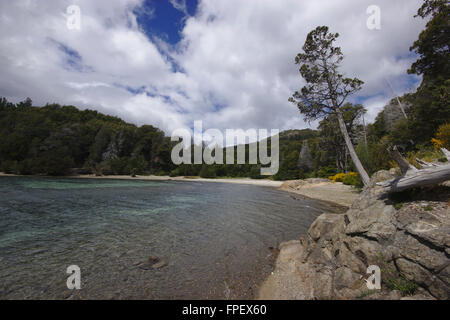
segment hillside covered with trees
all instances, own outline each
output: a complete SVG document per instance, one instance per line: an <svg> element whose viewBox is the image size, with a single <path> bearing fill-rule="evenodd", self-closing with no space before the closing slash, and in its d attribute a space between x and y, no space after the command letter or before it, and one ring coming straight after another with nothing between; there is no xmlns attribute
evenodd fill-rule
<svg viewBox="0 0 450 320"><path fill-rule="evenodd" d="M422 82L416 91L394 99L378 114L374 123L366 124L363 117L366 112L363 106L346 103L339 105L339 113L323 114L317 129L290 130L280 133L280 169L273 179L284 180L311 177L326 177L342 172L355 171L355 165L339 124L344 124L349 138L362 165L369 175L381 169L388 169L394 165L386 150L393 144L413 163L418 155L422 158L445 159L437 147L450 148L450 112L449 95L450 83L448 62L450 58L448 17L450 12L448 1L425 1L416 18L428 18L428 23L410 49L419 56L407 72L422 76ZM31 99L15 104L0 98L0 171L7 173L24 174L64 175L82 173L127 175L146 174L179 176L226 177L245 177L260 178L260 166L251 164L174 165L170 158L172 147L176 144L160 130L150 125L137 126L126 122L116 117L105 115L93 110L80 110L73 106L63 106L56 104L48 104L42 107L33 106ZM302 75L314 82L319 78L304 68ZM309 104L308 119L317 119L317 111ZM356 90L362 85L357 78L346 80ZM299 55L299 61L308 61L312 56ZM317 32L329 31L320 27ZM294 98L303 98L299 92Z"/></svg>

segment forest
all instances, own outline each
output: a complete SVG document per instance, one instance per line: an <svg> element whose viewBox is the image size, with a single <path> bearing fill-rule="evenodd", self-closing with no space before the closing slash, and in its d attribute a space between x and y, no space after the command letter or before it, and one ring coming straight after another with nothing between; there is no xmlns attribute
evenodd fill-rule
<svg viewBox="0 0 450 320"><path fill-rule="evenodd" d="M278 173L272 177L260 176L260 166L251 164L219 165L191 164L174 165L171 160L171 150L175 143L159 129L150 125L136 126L118 118L87 109L82 111L74 106L54 104L34 106L30 98L16 104L0 97L0 172L26 175L63 175L92 173L98 175L155 175L217 177L233 177L270 178L278 180L300 179L310 177L328 177L340 173L355 171L355 166L343 136L339 130L338 119L334 113L321 118L317 129L288 130L280 133L280 167ZM416 159L448 161L438 148L450 148L449 59L449 39L450 35L448 23L449 9L448 1L426 1L419 10L416 19L428 19L426 27L409 49L417 55L417 59L411 66L408 73L422 76L422 81L416 91L392 99L377 116L373 123L367 124L364 117L367 112L363 105L345 102L339 109L347 131L358 157L369 175L381 169L388 169L396 165L386 151L389 146L397 146L399 150L414 166Z"/></svg>

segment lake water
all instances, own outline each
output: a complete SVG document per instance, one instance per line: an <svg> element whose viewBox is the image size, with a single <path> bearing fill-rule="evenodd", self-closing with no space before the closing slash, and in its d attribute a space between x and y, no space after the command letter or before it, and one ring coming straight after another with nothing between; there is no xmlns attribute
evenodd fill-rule
<svg viewBox="0 0 450 320"><path fill-rule="evenodd" d="M0 177L0 299L252 299L256 293L257 287L272 269L274 249L280 242L297 238L306 232L313 220L322 213L336 211L331 205L307 199L268 187L208 182L193 182L83 179ZM81 290L68 290L66 284L69 275L65 272L69 265L78 265L81 270ZM155 255L169 264L158 270L143 270L138 264Z"/></svg>

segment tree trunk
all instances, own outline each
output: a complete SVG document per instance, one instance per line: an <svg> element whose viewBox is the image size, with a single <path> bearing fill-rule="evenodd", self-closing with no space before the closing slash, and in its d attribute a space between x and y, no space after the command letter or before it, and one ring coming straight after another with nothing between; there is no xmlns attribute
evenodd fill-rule
<svg viewBox="0 0 450 320"><path fill-rule="evenodd" d="M344 119L342 114L339 109L337 112L337 116L341 132L342 133L351 157L353 162L355 165L363 183L366 187L369 183L370 179L368 175L358 157L356 153L352 143L346 127Z"/></svg>
<svg viewBox="0 0 450 320"><path fill-rule="evenodd" d="M390 193L403 191L411 188L435 185L446 181L450 179L450 164L442 165L430 164L420 160L417 162L426 168L419 170L409 164L407 160L400 154L395 146L387 149L392 158L396 161L400 168L403 175L400 177L386 181L381 182L376 184L383 187L385 192ZM443 148L441 150L450 162L450 152Z"/></svg>
<svg viewBox="0 0 450 320"><path fill-rule="evenodd" d="M402 112L404 117L406 118L404 119L408 119L408 117L407 116L404 108L400 101L400 100L397 94L395 93L393 88L389 81L385 78L385 79L389 86L392 92L396 97L396 99Z"/></svg>
<svg viewBox="0 0 450 320"><path fill-rule="evenodd" d="M383 187L385 192L390 193L403 191L412 188L417 187L421 187L435 185L444 182L450 179L450 164L434 167L429 167L421 170L417 170L406 175L388 181L377 183Z"/></svg>
<svg viewBox="0 0 450 320"><path fill-rule="evenodd" d="M441 148L441 150L444 154L448 161L450 161L450 151L445 148Z"/></svg>
<svg viewBox="0 0 450 320"><path fill-rule="evenodd" d="M403 175L406 175L408 171L411 172L417 171L417 169L410 164L409 163L400 153L398 150L397 146L392 146L394 147L388 147L387 150L391 158L398 164Z"/></svg>

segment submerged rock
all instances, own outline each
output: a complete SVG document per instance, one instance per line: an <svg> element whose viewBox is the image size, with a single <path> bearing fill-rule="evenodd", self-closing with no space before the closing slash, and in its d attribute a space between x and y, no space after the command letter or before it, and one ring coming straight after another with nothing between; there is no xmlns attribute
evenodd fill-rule
<svg viewBox="0 0 450 320"><path fill-rule="evenodd" d="M156 263L151 267L156 270L157 270L162 268L168 265L169 264L165 261L164 260L160 261Z"/></svg>
<svg viewBox="0 0 450 320"><path fill-rule="evenodd" d="M161 268L167 265L168 263L165 261L156 256L150 256L146 261L134 263L141 269L146 270L156 270Z"/></svg>

